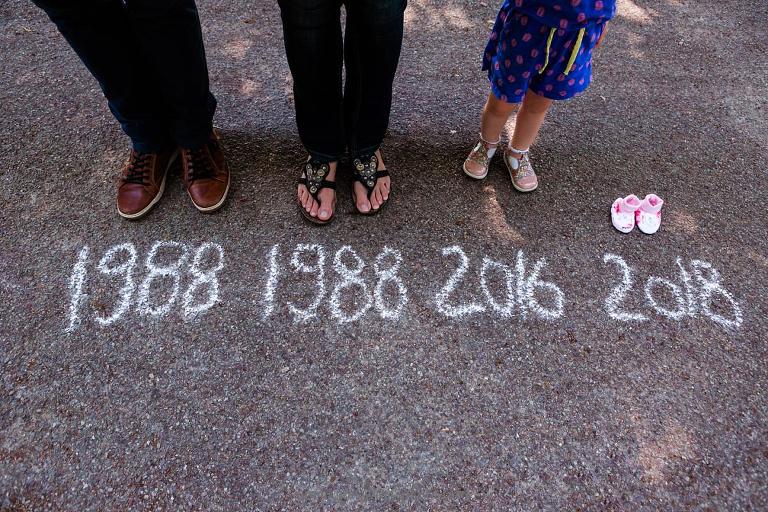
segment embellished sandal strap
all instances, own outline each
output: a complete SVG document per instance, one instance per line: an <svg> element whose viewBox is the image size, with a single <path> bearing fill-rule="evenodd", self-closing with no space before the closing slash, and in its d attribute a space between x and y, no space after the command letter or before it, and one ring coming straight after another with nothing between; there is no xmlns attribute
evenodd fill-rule
<svg viewBox="0 0 768 512"><path fill-rule="evenodd" d="M337 186L335 182L327 180L326 177L330 171L330 166L328 163L313 161L308 161L302 165L303 173L298 183L306 186L310 194L317 201L319 192L325 188L336 190Z"/></svg>
<svg viewBox="0 0 768 512"><path fill-rule="evenodd" d="M369 198L374 189L379 178L390 175L386 169L381 170L377 170L379 160L374 154L369 157L357 158L352 162L354 180L361 183L367 190Z"/></svg>
<svg viewBox="0 0 768 512"><path fill-rule="evenodd" d="M379 178L391 176L386 168L382 170L378 171L374 174L374 185L371 189L375 188L375 185ZM354 181L360 182L361 183L368 188L367 181L363 176L354 173L353 177Z"/></svg>
<svg viewBox="0 0 768 512"><path fill-rule="evenodd" d="M338 183L326 180L323 180L319 185L319 189L325 188L336 189ZM303 177L297 180L297 184L308 186L310 181L305 177Z"/></svg>

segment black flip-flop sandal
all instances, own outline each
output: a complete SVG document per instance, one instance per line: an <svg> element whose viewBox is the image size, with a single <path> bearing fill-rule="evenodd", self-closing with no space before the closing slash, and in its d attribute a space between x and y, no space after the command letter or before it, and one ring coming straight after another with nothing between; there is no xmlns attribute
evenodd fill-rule
<svg viewBox="0 0 768 512"><path fill-rule="evenodd" d="M390 175L387 169L378 170L378 159L375 154L369 157L361 158L355 158L352 162L353 179L363 185L367 191L367 197L370 203L371 195L379 179ZM371 216L380 213L390 200L388 199L377 209L372 209L368 212L362 212L355 206L356 210L362 215ZM357 205L356 194L353 186L352 191L352 199L354 204Z"/></svg>
<svg viewBox="0 0 768 512"><path fill-rule="evenodd" d="M337 187L335 182L326 180L326 176L330 173L330 164L314 160L310 160L302 164L302 175L297 184L304 185L319 206L320 202L318 196L321 190L325 188L336 190ZM335 197L332 205L333 213L329 219L323 220L318 217L314 217L308 212L300 202L298 203L301 214L305 219L314 224L321 225L325 225L331 222L335 217L336 201Z"/></svg>

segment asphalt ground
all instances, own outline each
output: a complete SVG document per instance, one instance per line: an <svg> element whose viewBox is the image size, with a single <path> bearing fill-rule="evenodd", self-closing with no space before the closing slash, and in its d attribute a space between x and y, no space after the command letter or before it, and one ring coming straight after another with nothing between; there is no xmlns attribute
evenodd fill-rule
<svg viewBox="0 0 768 512"><path fill-rule="evenodd" d="M764 1L624 0L595 62L595 82L586 96L555 106L532 153L542 185L534 194L516 194L499 159L484 183L462 177L460 165L476 138L479 112L488 90L479 59L497 7L493 2L411 0L389 136L383 149L395 183L389 208L375 219L352 215L348 179L341 179L338 220L321 230L303 223L294 206L295 164L301 159L276 2L200 1L217 114L233 173L231 199L221 212L208 216L196 213L175 176L158 208L140 222L125 222L114 213L114 183L128 146L92 79L45 17L28 2L6 0L0 4L0 296L0 510L764 510L768 509L767 288L768 8ZM662 229L655 235L617 233L609 222L609 205L618 195L652 193L666 199ZM145 262L154 242L162 242L152 263L172 270L150 272ZM367 265L360 276L353 275L354 259L347 246ZM396 273L390 271L398 253L403 259Z"/></svg>

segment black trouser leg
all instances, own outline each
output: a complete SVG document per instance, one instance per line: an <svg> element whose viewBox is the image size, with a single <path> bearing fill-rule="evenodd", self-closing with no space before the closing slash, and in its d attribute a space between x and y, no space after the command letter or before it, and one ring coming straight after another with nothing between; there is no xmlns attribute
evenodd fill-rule
<svg viewBox="0 0 768 512"><path fill-rule="evenodd" d="M342 114L342 75L343 47L340 20L341 0L279 0L283 25L286 54L293 78L297 126L302 143L312 156L323 161L334 161L339 159L345 151L345 141Z"/></svg>
<svg viewBox="0 0 768 512"><path fill-rule="evenodd" d="M186 147L193 147L208 139L211 131L215 100L208 90L208 80L199 22L193 1L147 0L128 0L124 3L119 0L34 0L49 16L90 71L99 82L113 113L138 151L155 151L176 143Z"/></svg>
<svg viewBox="0 0 768 512"><path fill-rule="evenodd" d="M170 110L169 129L175 141L183 148L194 148L209 140L213 128L212 121L217 102L209 89L209 78L199 16L194 0L126 0L127 10L135 35L144 54L149 56L157 77L157 86Z"/></svg>
<svg viewBox="0 0 768 512"><path fill-rule="evenodd" d="M404 11L406 7L406 0L349 0L345 3L347 10L347 22L345 46L346 80L344 102L344 117L348 149L353 156L369 156L380 146L388 127L392 100L392 87L399 60L403 36Z"/></svg>

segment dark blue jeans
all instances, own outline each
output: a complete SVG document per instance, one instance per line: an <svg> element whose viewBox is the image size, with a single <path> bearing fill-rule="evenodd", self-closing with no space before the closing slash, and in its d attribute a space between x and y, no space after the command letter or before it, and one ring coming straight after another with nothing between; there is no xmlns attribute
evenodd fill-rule
<svg viewBox="0 0 768 512"><path fill-rule="evenodd" d="M209 89L209 81L199 17L194 0L32 0L45 11L99 83L108 101L109 107L138 151L149 152L177 145L187 148L198 147L210 137L216 101Z"/></svg>
<svg viewBox="0 0 768 512"><path fill-rule="evenodd" d="M279 0L282 18L286 53L293 77L296 115L299 134L304 146L313 157L325 161L336 161L348 150L351 156L366 156L371 154L381 145L388 126L392 100L392 88L402 46L405 0ZM346 10L346 32L342 39L340 11L342 3ZM346 80L342 87L342 66L346 66Z"/></svg>

